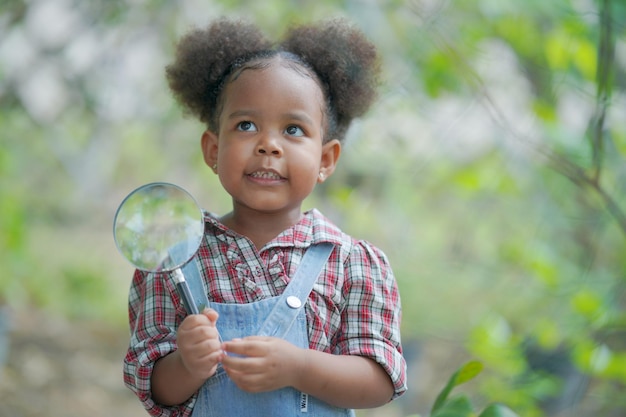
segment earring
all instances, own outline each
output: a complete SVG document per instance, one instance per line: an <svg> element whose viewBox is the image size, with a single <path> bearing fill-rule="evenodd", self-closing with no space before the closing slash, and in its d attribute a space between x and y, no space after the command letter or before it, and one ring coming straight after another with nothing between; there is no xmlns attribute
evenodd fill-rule
<svg viewBox="0 0 626 417"><path fill-rule="evenodd" d="M216 171L217 171L217 163L214 163L212 167L213 170Z"/></svg>
<svg viewBox="0 0 626 417"><path fill-rule="evenodd" d="M320 172L319 175L319 179L322 181L326 180L325 179L325 174L322 172Z"/></svg>

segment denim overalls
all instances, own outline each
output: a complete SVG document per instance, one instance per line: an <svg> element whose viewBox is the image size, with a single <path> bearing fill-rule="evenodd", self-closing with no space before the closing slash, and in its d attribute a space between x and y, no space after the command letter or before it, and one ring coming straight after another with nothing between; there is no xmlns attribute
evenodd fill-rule
<svg viewBox="0 0 626 417"><path fill-rule="evenodd" d="M196 303L201 311L205 304L219 313L217 326L223 341L254 335L280 337L302 348L309 348L308 333L304 305L320 272L327 260L333 248L333 244L318 244L310 247L305 254L297 271L282 295L246 304L225 304L208 302L196 263L192 260L183 270ZM270 392L256 393L249 393L239 389L230 379L222 367L218 366L216 374L209 378L201 388L194 406L192 417L235 417L258 416L279 417L310 416L321 417L354 416L353 410L337 408L289 387Z"/></svg>

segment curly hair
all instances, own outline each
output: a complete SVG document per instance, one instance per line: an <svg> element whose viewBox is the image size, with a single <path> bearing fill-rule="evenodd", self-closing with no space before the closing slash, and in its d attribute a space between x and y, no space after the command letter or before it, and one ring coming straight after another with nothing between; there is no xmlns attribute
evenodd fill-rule
<svg viewBox="0 0 626 417"><path fill-rule="evenodd" d="M244 69L259 69L277 56L290 63L294 69L305 72L318 82L326 101L326 113L325 140L332 138L343 140L353 119L363 115L374 101L380 68L376 48L360 31L342 19L334 19L315 25L294 26L288 29L281 42L273 43L255 25L242 21L222 18L213 22L205 29L194 29L181 38L177 46L174 62L166 67L166 75L170 88L178 102L191 114L207 125L210 130L217 131L223 91L226 84L232 80Z"/></svg>

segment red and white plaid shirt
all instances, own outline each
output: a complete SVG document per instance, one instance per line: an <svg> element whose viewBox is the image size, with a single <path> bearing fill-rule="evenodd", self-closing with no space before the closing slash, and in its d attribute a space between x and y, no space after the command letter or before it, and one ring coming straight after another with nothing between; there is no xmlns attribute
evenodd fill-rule
<svg viewBox="0 0 626 417"><path fill-rule="evenodd" d="M343 232L316 210L311 210L294 226L286 230L258 251L250 240L227 228L209 214L205 214L205 236L196 258L201 264L209 300L218 303L248 303L280 295L295 272L305 251L311 244L326 242L335 243L335 249L317 281L305 306L308 325L310 348L338 355L357 355L372 358L385 369L394 384L396 397L406 392L406 366L400 341L400 301L396 282L385 254L366 241L358 241ZM124 381L129 388L134 391L152 416L190 416L196 396L179 406L164 407L154 402L151 395L150 377L155 362L176 349L176 331L186 314L173 282L167 275L135 272L129 296L130 345L124 361Z"/></svg>

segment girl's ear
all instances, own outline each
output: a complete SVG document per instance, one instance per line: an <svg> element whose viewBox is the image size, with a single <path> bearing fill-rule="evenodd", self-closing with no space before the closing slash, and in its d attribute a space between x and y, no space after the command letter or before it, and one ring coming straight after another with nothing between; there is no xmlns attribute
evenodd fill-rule
<svg viewBox="0 0 626 417"><path fill-rule="evenodd" d="M337 163L339 159L341 152L341 144L338 139L333 139L323 145L322 150L320 169L318 180L318 184L324 182L327 178L331 176L335 169Z"/></svg>
<svg viewBox="0 0 626 417"><path fill-rule="evenodd" d="M209 130L206 130L203 134L201 140L201 146L205 163L217 174L217 167L218 145L218 139L217 135Z"/></svg>

